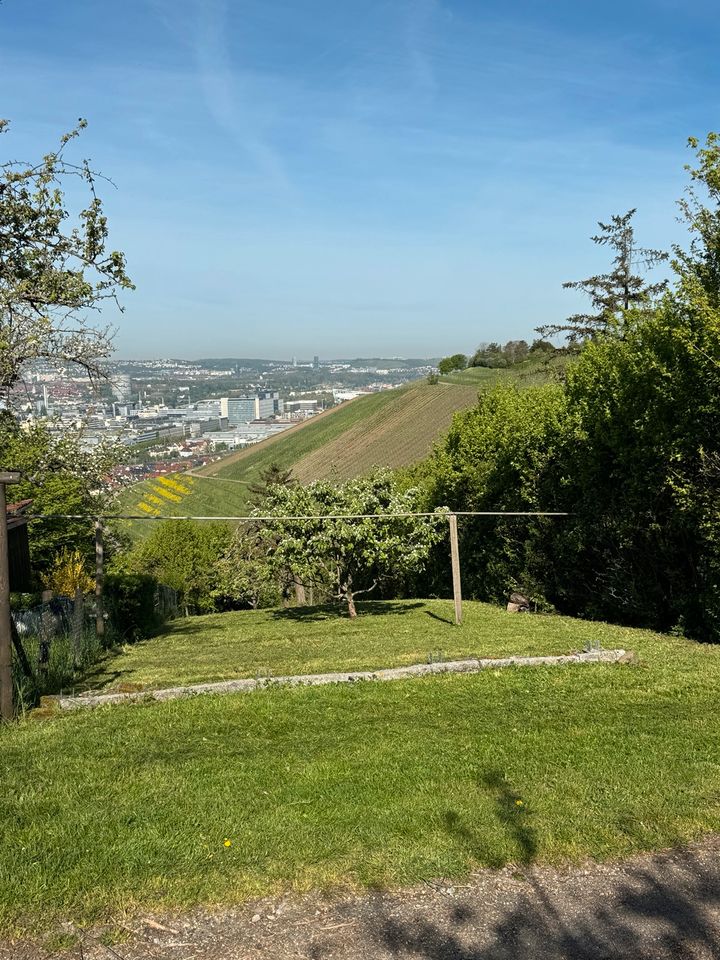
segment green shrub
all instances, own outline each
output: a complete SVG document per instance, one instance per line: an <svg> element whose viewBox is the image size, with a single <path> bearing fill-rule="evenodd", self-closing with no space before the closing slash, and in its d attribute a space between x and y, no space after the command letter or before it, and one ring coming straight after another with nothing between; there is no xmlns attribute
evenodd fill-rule
<svg viewBox="0 0 720 960"><path fill-rule="evenodd" d="M147 574L117 573L107 575L105 580L104 603L113 634L119 639L132 642L149 637L161 626L164 619L156 603L156 597L158 584L155 578Z"/></svg>
<svg viewBox="0 0 720 960"><path fill-rule="evenodd" d="M187 612L210 612L216 609L216 599L213 593L216 586L216 565L226 552L231 542L231 529L226 523L198 522L187 520L169 520L155 526L150 536L125 558L125 569L129 572L149 575L177 592L179 600Z"/></svg>

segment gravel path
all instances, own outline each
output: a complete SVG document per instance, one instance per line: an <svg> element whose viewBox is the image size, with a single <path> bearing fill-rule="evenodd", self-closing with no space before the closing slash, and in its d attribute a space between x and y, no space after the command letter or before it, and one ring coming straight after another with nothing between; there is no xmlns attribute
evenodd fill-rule
<svg viewBox="0 0 720 960"><path fill-rule="evenodd" d="M214 914L201 912L171 917L137 917L126 922L129 940L105 948L99 941L103 931L88 932L79 946L55 954L30 945L0 943L0 960L47 960L55 956L71 960L291 960L391 960L561 960L709 960L720 957L720 837L712 837L684 848L606 865L591 864L564 870L536 867L478 871L462 884L436 882L405 890L328 898L317 895L269 899Z"/></svg>

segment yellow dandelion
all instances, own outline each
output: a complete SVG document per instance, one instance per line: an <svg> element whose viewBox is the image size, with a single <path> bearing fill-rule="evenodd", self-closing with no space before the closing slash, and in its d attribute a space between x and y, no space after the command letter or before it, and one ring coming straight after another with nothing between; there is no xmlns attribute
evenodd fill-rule
<svg viewBox="0 0 720 960"><path fill-rule="evenodd" d="M519 807L523 806L524 805L522 800L520 799L519 799L515 801L515 805Z"/></svg>
<svg viewBox="0 0 720 960"><path fill-rule="evenodd" d="M224 845L227 849L228 848L232 845L232 841L230 839L226 838L224 841Z"/></svg>

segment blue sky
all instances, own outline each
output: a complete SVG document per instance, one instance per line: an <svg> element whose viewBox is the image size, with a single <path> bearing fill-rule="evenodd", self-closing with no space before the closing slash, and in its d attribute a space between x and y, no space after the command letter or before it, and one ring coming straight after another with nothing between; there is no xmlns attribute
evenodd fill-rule
<svg viewBox="0 0 720 960"><path fill-rule="evenodd" d="M638 240L661 248L682 237L673 203L683 190L687 137L720 128L719 16L712 2L489 2L461 0L128 0L116 5L87 0L4 0L0 7L0 115L12 120L11 132L0 139L0 157L36 158L82 115L90 124L75 149L116 182L104 191L114 245L124 250L137 291L125 298L126 313L107 317L117 323L120 356L421 356L473 350L479 341L531 336L535 325L563 318L580 304L561 284L603 268L605 255L588 240L598 221L636 205Z"/></svg>

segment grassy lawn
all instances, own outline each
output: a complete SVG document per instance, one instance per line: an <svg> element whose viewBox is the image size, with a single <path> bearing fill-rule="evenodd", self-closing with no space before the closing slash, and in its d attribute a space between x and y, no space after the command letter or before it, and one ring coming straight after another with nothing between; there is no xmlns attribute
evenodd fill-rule
<svg viewBox="0 0 720 960"><path fill-rule="evenodd" d="M0 729L0 928L33 929L62 918L80 922L122 915L126 911L228 903L263 893L318 886L403 884L436 877L461 877L471 866L607 858L683 841L720 828L720 711L720 649L647 633L592 627L639 652L638 664L503 670L381 684L267 690L253 694L104 708ZM524 649L568 647L586 625L557 620L565 634L551 636L546 618L508 617L510 632L495 642L499 651L528 631ZM411 660L433 643L397 639L414 617L425 617L428 632L447 626L417 610L385 619L385 641ZM487 650L474 628L468 620L466 648ZM372 633L380 619L367 616L357 629ZM325 658L336 657L329 631L324 633ZM293 661L289 639L286 643L282 670ZM321 620L312 629L329 630ZM279 629L270 618L265 629Z"/></svg>
<svg viewBox="0 0 720 960"><path fill-rule="evenodd" d="M107 659L88 677L88 686L112 689L124 684L148 687L261 676L372 669L426 662L431 659L459 659L470 656L488 656L560 654L575 652L598 640L604 648L632 647L637 632L618 627L555 616L516 616L489 605L470 602L464 603L464 622L459 628L453 625L453 603L439 600L433 601L366 602L359 605L360 615L355 622L338 615L337 608L245 611L175 620L163 635L127 648Z"/></svg>

